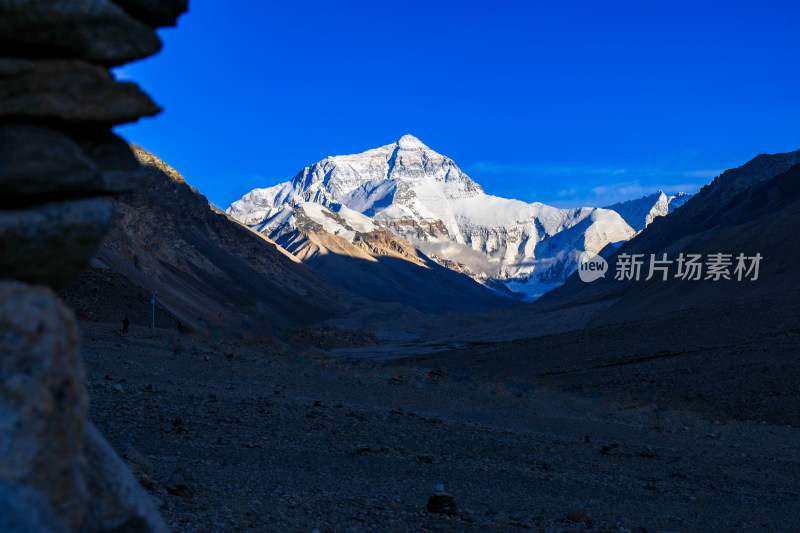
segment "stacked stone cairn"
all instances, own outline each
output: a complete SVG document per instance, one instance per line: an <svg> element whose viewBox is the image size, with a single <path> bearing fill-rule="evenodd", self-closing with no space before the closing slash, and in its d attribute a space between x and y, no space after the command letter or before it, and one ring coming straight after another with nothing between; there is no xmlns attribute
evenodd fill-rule
<svg viewBox="0 0 800 533"><path fill-rule="evenodd" d="M161 110L135 83L116 81L108 68L152 55L162 48L155 27L174 25L178 16L187 9L187 0L0 0L0 532L169 532L151 497L141 488L126 465L88 420L88 398L74 317L52 292L78 275L87 266L114 214L110 196L136 188L141 166L125 141L112 133L111 127L156 114Z"/></svg>

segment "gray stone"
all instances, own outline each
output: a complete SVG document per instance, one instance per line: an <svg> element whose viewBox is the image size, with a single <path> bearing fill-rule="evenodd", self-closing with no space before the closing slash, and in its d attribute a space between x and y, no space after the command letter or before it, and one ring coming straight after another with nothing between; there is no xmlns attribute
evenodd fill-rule
<svg viewBox="0 0 800 533"><path fill-rule="evenodd" d="M453 498L445 492L443 484L437 484L434 488L434 495L430 497L426 505L426 510L431 513L453 515L457 514L457 506Z"/></svg>
<svg viewBox="0 0 800 533"><path fill-rule="evenodd" d="M131 191L139 186L142 176L143 169L128 143L110 132L105 134L88 137L76 137L74 140L97 167L103 176L103 190L116 193Z"/></svg>
<svg viewBox="0 0 800 533"><path fill-rule="evenodd" d="M18 196L86 193L90 195L101 193L114 193L131 190L138 185L141 174L141 168L129 146L120 138L110 133L95 136L72 139L59 131L32 125L9 124L0 126L0 205L10 207L26 203L43 202Z"/></svg>
<svg viewBox="0 0 800 533"><path fill-rule="evenodd" d="M60 287L78 275L89 262L101 240L113 214L112 200L101 198L87 198L62 202L50 203L22 210L0 210L0 279L16 279L28 282Z"/></svg>
<svg viewBox="0 0 800 533"><path fill-rule="evenodd" d="M112 0L117 4L134 17L153 27L168 26L173 26L179 15L186 11L188 7L188 0Z"/></svg>
<svg viewBox="0 0 800 533"><path fill-rule="evenodd" d="M24 54L29 57L74 57L108 65L117 65L152 55L160 50L161 42L154 30L131 16L118 6L107 0L0 0L0 56L17 56Z"/></svg>
<svg viewBox="0 0 800 533"><path fill-rule="evenodd" d="M60 122L67 121L111 125L135 121L142 116L153 116L161 110L134 82L117 82L105 68L77 60L36 60L4 58L0 60L0 119L24 121L30 120Z"/></svg>
<svg viewBox="0 0 800 533"><path fill-rule="evenodd" d="M593 519L589 511L583 507L580 506L570 511L567 515L566 518L572 522L577 523L583 523L591 527L593 523Z"/></svg>
<svg viewBox="0 0 800 533"><path fill-rule="evenodd" d="M83 531L87 533L104 532L149 533L167 533L171 531L161 517L151 496L143 490L126 465L92 424L86 424L85 442L85 453L89 468L88 484L89 492L89 506Z"/></svg>
<svg viewBox="0 0 800 533"><path fill-rule="evenodd" d="M36 488L47 498L61 522L72 531L83 522L86 500L86 464L83 454L83 431L88 412L88 400L85 384L85 376L78 348L78 335L72 314L48 288L28 286L15 282L2 282L0 286L0 478Z"/></svg>
<svg viewBox="0 0 800 533"><path fill-rule="evenodd" d="M99 171L75 143L61 132L31 125L0 125L0 189L3 196L15 194L66 192L75 188L96 189L101 185L102 181Z"/></svg>
<svg viewBox="0 0 800 533"><path fill-rule="evenodd" d="M165 490L172 495L179 496L186 499L192 499L194 495L191 489L182 474L178 471L176 471L168 478L164 485Z"/></svg>
<svg viewBox="0 0 800 533"><path fill-rule="evenodd" d="M127 192L135 189L140 185L143 174L143 169L128 143L119 137L111 133L104 133L96 135L76 137L72 139L78 144L83 152L94 164L100 172L102 177L102 191L114 193Z"/></svg>
<svg viewBox="0 0 800 533"><path fill-rule="evenodd" d="M137 469L147 477L150 478L154 475L154 468L151 461L139 453L136 449L129 445L126 449L124 453L125 458L137 467Z"/></svg>
<svg viewBox="0 0 800 533"><path fill-rule="evenodd" d="M62 533L66 530L58 521L50 505L44 496L36 489L2 480L0 480L0 530L4 533Z"/></svg>

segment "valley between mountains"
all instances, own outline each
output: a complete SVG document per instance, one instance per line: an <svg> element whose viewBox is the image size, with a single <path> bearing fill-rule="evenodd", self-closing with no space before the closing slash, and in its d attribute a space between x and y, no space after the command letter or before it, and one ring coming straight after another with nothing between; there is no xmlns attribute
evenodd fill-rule
<svg viewBox="0 0 800 533"><path fill-rule="evenodd" d="M90 267L60 294L79 317L95 424L125 457L175 531L618 531L799 531L800 527L800 257L794 243L800 216L800 152L761 155L721 174L694 195L658 193L613 206L564 209L490 196L449 159L409 135L393 143L356 155L331 157L305 168L288 182L248 193L224 211L213 206L174 169L140 147L131 148L144 168L144 186L114 199L117 215ZM757 279L684 280L672 262L663 280L604 278L585 284L576 273L582 252L599 253L613 269L626 255L739 254L763 256ZM457 506L443 513L426 507L439 483ZM127 334L119 328L126 316L132 324Z"/></svg>

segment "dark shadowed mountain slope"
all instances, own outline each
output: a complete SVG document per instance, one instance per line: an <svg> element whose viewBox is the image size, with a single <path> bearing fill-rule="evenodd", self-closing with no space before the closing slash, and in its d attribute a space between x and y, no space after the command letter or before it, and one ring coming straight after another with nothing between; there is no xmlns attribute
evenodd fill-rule
<svg viewBox="0 0 800 533"><path fill-rule="evenodd" d="M515 305L513 300L499 295L465 275L453 271L434 262L405 240L383 228L375 226L368 232L356 232L352 241L324 230L322 226L304 215L303 207L297 207L295 229L282 231L276 239L277 243L335 286L375 302L398 303L425 313L458 312L472 312Z"/></svg>
<svg viewBox="0 0 800 533"><path fill-rule="evenodd" d="M700 233L719 225L729 225L752 219L754 214L747 211L742 201L744 197L740 194L785 172L800 162L800 150L793 152L769 155L761 154L742 166L725 171L708 185L704 186L696 195L668 217L657 218L642 234L628 244L628 253L664 248L672 243L689 235ZM626 251L621 248L621 253Z"/></svg>
<svg viewBox="0 0 800 533"><path fill-rule="evenodd" d="M307 325L342 314L350 304L348 298L270 240L248 229L213 207L173 169L156 157L135 146L134 152L144 167L145 183L135 192L116 199L116 216L90 271L64 291L68 300L84 314L91 312L94 318L102 318L103 312L115 314L107 320L120 320L126 315L150 322L150 291L158 289L158 303L177 320L193 327L202 319L202 324L261 329L273 324L290 325Z"/></svg>
<svg viewBox="0 0 800 533"><path fill-rule="evenodd" d="M539 305L548 306L562 306L614 298L619 300L597 318L596 323L631 319L720 301L752 298L767 294L778 294L797 285L800 275L800 250L794 244L800 217L800 151L784 154L760 155L741 167L726 171L680 208L667 216L657 219L635 238L621 246L609 260L610 271L606 277L592 283L583 283L575 274L563 286L544 296ZM708 254L732 254L731 280L707 280L693 281L676 279L677 266L674 262L670 268L668 281L663 281L658 274L651 281L645 281L650 254L660 258L665 252L672 261L681 254L702 254L705 261ZM618 281L613 278L620 254L643 254L644 262L641 281ZM736 263L735 257L740 253L750 257L760 254L759 278L754 281L737 281L732 274Z"/></svg>

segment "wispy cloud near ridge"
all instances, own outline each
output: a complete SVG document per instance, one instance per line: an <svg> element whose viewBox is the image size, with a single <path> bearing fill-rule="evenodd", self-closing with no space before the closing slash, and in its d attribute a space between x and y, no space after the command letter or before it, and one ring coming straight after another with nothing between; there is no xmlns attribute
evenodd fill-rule
<svg viewBox="0 0 800 533"><path fill-rule="evenodd" d="M668 194L683 192L692 194L724 171L715 169L673 168L666 166L627 166L576 164L510 164L487 161L481 161L465 167L465 172L481 182L481 175L489 182L494 182L496 191L486 191L503 196L508 189L519 191L519 182L527 182L531 189L528 200L534 200L558 207L568 208L579 207L602 207L652 194L662 190ZM514 182L514 187L503 187L504 182L507 186Z"/></svg>
<svg viewBox="0 0 800 533"><path fill-rule="evenodd" d="M584 174L607 175L617 175L626 173L628 169L603 166L583 165L539 165L535 164L525 165L506 164L486 161L488 162L478 162L465 168L465 172L469 173L484 174L514 174L537 175L551 175L556 174L567 175Z"/></svg>
<svg viewBox="0 0 800 533"><path fill-rule="evenodd" d="M658 167L634 167L628 168L622 167L584 164L572 165L544 165L534 164L524 165L499 163L487 161L481 161L468 166L464 169L466 173L485 174L512 174L533 176L564 175L595 175L599 176L618 175L657 176L678 176L712 178L722 173L725 170L711 169L677 170Z"/></svg>

